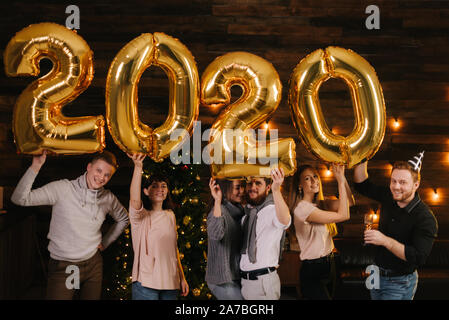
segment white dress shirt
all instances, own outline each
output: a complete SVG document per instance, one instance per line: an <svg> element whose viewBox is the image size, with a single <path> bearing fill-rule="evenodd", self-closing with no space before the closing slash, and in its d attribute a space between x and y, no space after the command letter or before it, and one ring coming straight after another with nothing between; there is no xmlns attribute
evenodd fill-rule
<svg viewBox="0 0 449 320"><path fill-rule="evenodd" d="M278 267L280 248L280 243L283 232L290 226L291 218L287 225L283 225L278 219L276 213L274 204L270 204L259 211L257 215L256 236L256 263L250 263L248 253L242 254L240 262L240 269L243 271L250 271L267 267ZM242 220L242 226L247 217L245 216Z"/></svg>

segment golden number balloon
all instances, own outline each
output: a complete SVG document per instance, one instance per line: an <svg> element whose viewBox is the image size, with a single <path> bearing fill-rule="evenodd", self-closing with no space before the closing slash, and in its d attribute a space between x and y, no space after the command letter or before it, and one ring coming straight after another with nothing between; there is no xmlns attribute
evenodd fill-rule
<svg viewBox="0 0 449 320"><path fill-rule="evenodd" d="M106 115L109 130L115 142L123 151L131 153L137 152L148 154L154 161L160 161L167 156L185 139L189 137L193 129L193 123L197 119L199 111L199 76L194 58L186 47L176 39L162 33L143 34L130 42L120 50L109 68L106 87ZM154 130L139 120L138 113L138 83L143 72L152 65L161 67L166 73L169 80L169 104L168 117L162 125ZM179 129L183 133L178 139L172 140L170 135Z"/></svg>
<svg viewBox="0 0 449 320"><path fill-rule="evenodd" d="M281 99L282 87L277 73L272 64L260 57L246 52L232 52L217 58L204 71L201 82L201 98L202 104L210 106L227 106L214 123L209 141L210 145L214 145L214 159L211 165L211 173L214 178L237 178L251 176L270 176L270 165L267 160L274 157L276 161L275 165L271 164L271 167L282 167L286 175L292 175L296 168L296 153L294 140L290 138L267 142L264 146L259 144L256 139L249 134L250 129L257 128L277 109ZM231 97L230 89L234 84L241 87L243 92L240 98L230 105ZM231 163L225 160L228 155L232 156ZM256 156L259 163L250 163ZM216 157L217 151L222 151L220 156ZM243 159L240 164L237 159Z"/></svg>
<svg viewBox="0 0 449 320"><path fill-rule="evenodd" d="M103 116L67 117L63 115L62 110L63 106L72 101L89 86L93 77L93 54L88 45L79 35L63 26L52 23L42 23L32 25L19 31L9 42L4 53L5 74L12 77L39 75L39 61L44 58L50 59L54 66L49 73L30 84L18 97L14 108L13 123L13 131L16 145L19 152L29 154L40 154L45 149L61 154L80 154L100 151L105 147L104 120Z"/></svg>
<svg viewBox="0 0 449 320"><path fill-rule="evenodd" d="M311 152L324 161L347 164L350 169L365 158L369 159L376 153L382 142L385 133L386 121L385 104L381 86L374 69L366 60L353 51L337 47L329 47L325 50L317 50L305 57L295 68L290 80L289 102L294 123L304 144ZM355 118L354 130L346 137L334 134L327 126L319 103L318 92L322 83L332 77L343 79L350 89Z"/></svg>

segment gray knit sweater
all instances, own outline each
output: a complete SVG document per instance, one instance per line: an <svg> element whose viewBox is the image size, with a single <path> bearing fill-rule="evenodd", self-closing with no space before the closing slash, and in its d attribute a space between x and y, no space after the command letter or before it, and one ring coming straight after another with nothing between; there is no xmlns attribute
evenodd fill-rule
<svg viewBox="0 0 449 320"><path fill-rule="evenodd" d="M212 209L207 218L208 248L208 254L206 274L206 282L217 285L226 283L240 279L240 252L242 241L242 233L240 221L243 215L243 207L234 205L225 199L221 206L222 217L215 217ZM232 217L230 212L232 212L236 219Z"/></svg>
<svg viewBox="0 0 449 320"><path fill-rule="evenodd" d="M52 215L48 234L49 242L48 250L52 259L77 262L89 259L98 251L97 247L101 243L106 248L116 240L128 223L128 215L126 210L115 196L110 191L103 188L96 190L88 189L85 174L74 180L70 181L66 179L51 182L39 188L32 190L32 186L37 174L30 167L18 183L11 198L12 202L18 205L25 206L52 205ZM116 222L106 235L102 238L101 227L107 214L110 214Z"/></svg>

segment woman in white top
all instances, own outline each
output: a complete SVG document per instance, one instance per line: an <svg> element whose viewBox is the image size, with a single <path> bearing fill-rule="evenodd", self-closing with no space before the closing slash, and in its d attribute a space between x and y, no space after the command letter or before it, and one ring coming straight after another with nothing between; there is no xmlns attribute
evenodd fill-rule
<svg viewBox="0 0 449 320"><path fill-rule="evenodd" d="M302 294L305 299L322 300L331 300L334 293L336 280L335 263L333 256L334 246L332 237L336 235L336 223L348 220L350 216L349 207L354 204L352 194L344 174L344 165L333 164L332 169L338 184L339 200L324 199L320 177L315 169L308 165L300 166L294 176L293 183L295 195L294 216L294 226L300 249L300 258L302 262L300 273L300 285Z"/></svg>

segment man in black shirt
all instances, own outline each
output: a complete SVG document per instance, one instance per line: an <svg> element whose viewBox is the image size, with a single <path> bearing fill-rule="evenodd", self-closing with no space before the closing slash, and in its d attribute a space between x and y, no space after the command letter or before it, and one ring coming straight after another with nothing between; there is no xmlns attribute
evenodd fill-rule
<svg viewBox="0 0 449 320"><path fill-rule="evenodd" d="M389 188L374 185L368 178L367 167L367 162L357 165L354 170L355 189L360 193L381 203L382 207L379 224L379 230L366 230L364 235L365 243L378 246L375 261L380 273L380 289L371 289L371 299L376 300L412 300L416 291L418 279L417 267L424 264L430 252L437 234L437 222L432 212L420 198L417 192L420 182L420 169L423 152L419 158L415 156L416 161L404 161L396 162L393 166Z"/></svg>

